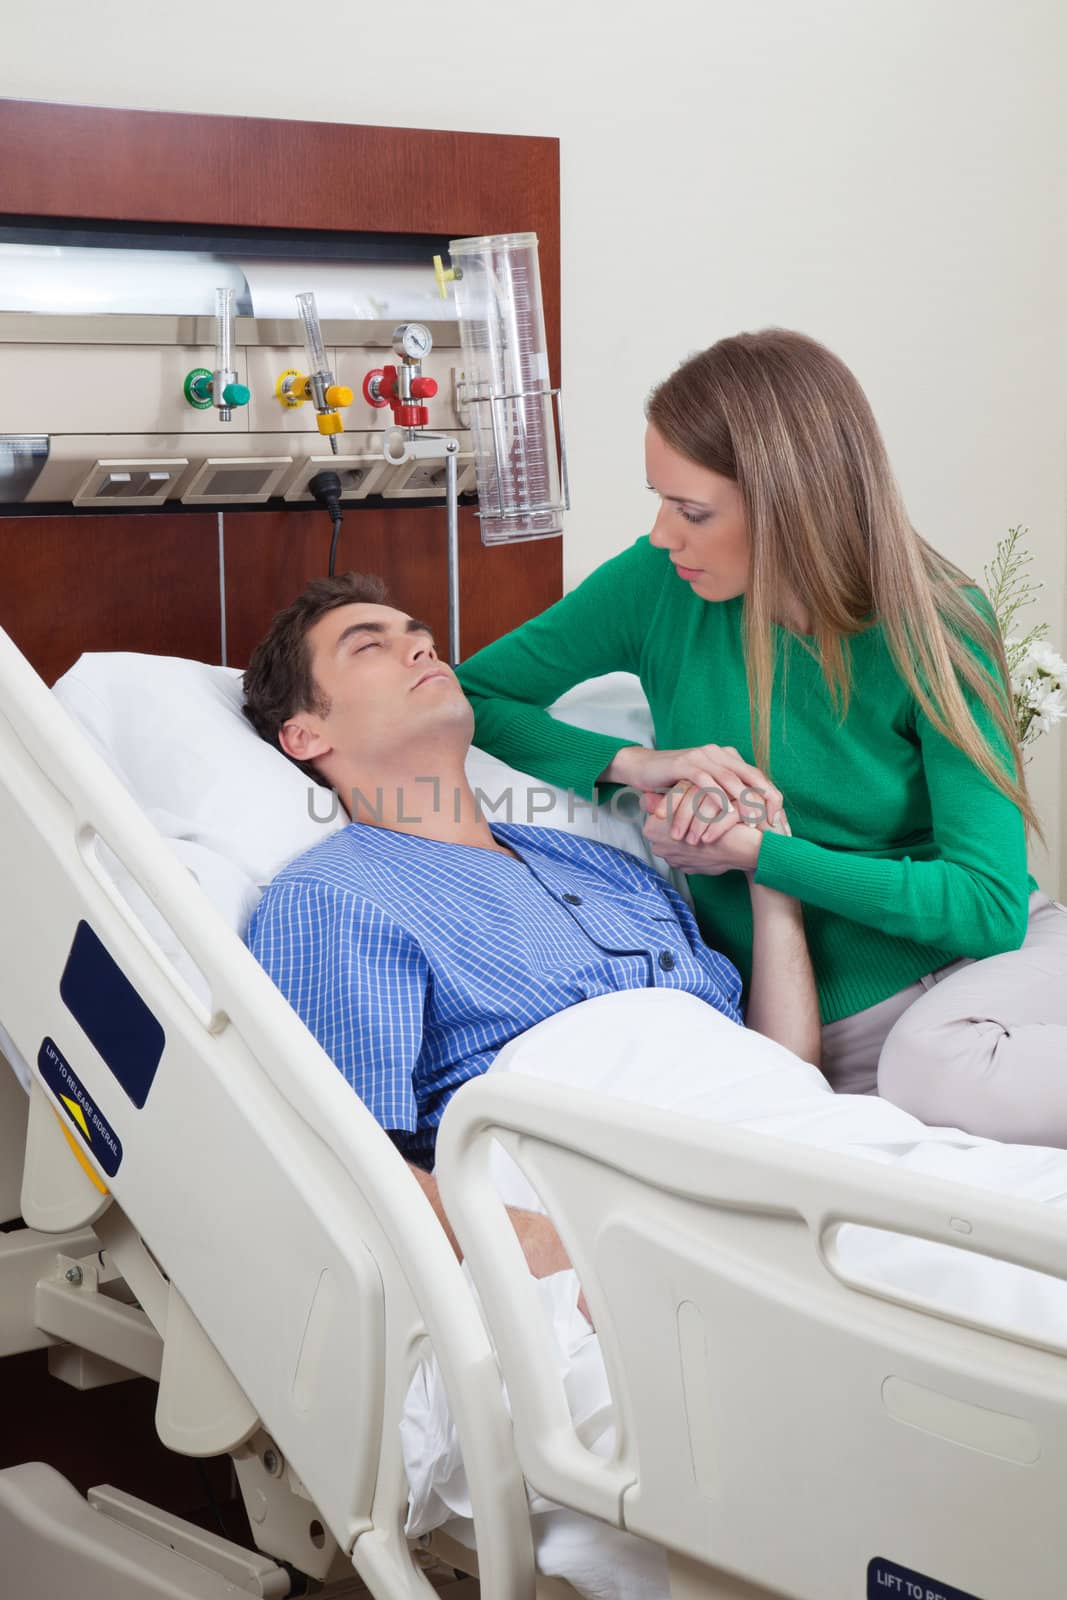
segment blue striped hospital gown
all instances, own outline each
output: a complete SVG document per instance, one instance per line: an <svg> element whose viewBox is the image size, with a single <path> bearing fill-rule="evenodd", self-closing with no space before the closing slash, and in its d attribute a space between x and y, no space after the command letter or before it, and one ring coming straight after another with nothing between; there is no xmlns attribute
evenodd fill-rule
<svg viewBox="0 0 1067 1600"><path fill-rule="evenodd" d="M462 1083L486 1070L499 1050L519 1033L577 1002L607 993L642 987L683 988L740 1024L741 979L733 964L703 943L693 915L678 893L647 865L618 850L556 829L494 822L492 832L523 859L361 824L347 826L285 868L267 889L247 931L253 953L408 1161L431 1168L436 1130L451 1095Z"/></svg>

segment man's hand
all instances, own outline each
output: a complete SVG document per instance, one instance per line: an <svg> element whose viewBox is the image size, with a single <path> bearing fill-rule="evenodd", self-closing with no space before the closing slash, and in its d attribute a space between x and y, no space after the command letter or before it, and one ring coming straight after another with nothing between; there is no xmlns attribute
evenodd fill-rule
<svg viewBox="0 0 1067 1600"><path fill-rule="evenodd" d="M508 1214L517 1235L532 1276L536 1278L543 1278L561 1271L572 1270L572 1264L555 1227L549 1218L543 1214L509 1207ZM578 1308L587 1321L592 1322L583 1290L578 1297Z"/></svg>
<svg viewBox="0 0 1067 1600"><path fill-rule="evenodd" d="M508 1206L507 1210L532 1276L540 1279L572 1268L572 1264L554 1225L544 1214ZM462 1250L445 1212L436 1179L415 1165L408 1163L409 1170L419 1183L431 1205L457 1258L462 1260ZM593 1325L583 1291L579 1296L578 1307L584 1317Z"/></svg>
<svg viewBox="0 0 1067 1600"><path fill-rule="evenodd" d="M720 875L731 870L740 870L750 876L755 873L764 829L754 824L746 826L736 812L732 811L710 826L699 842L694 843L686 836L679 840L674 836L664 796L646 795L645 802L652 810L642 830L654 853L670 865L692 875ZM781 810L777 825L770 830L787 834L791 832L785 813Z"/></svg>
<svg viewBox="0 0 1067 1600"><path fill-rule="evenodd" d="M532 1276L542 1278L571 1268L571 1263L556 1229L547 1216L541 1213L508 1207L508 1214L520 1243Z"/></svg>

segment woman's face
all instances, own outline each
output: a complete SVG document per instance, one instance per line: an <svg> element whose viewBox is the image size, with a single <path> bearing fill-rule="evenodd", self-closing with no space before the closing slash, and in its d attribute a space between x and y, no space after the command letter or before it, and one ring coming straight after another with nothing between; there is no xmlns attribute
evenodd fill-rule
<svg viewBox="0 0 1067 1600"><path fill-rule="evenodd" d="M694 463L670 447L651 424L646 431L646 476L648 485L661 502L650 536L651 544L667 551L681 581L687 582L700 598L721 602L741 594L747 589L750 560L750 545L741 495L736 482Z"/></svg>

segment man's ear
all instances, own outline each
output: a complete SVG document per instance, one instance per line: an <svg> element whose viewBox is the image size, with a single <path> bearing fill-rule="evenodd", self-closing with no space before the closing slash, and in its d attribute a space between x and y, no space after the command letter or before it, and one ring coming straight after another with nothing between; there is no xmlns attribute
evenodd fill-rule
<svg viewBox="0 0 1067 1600"><path fill-rule="evenodd" d="M333 747L320 731L297 717L287 721L279 731L279 743L283 751L296 761L304 762L318 758L329 753Z"/></svg>

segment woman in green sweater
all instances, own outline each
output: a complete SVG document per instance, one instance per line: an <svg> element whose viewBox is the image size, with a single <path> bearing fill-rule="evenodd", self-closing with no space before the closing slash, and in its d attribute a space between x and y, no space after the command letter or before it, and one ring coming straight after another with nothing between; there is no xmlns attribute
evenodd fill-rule
<svg viewBox="0 0 1067 1600"><path fill-rule="evenodd" d="M909 525L871 410L852 373L824 347L796 333L773 330L726 339L686 362L652 394L648 407L647 479L660 504L652 530L550 609L468 660L458 674L476 711L476 743L510 763L588 798L617 782L643 791L650 812L645 829L657 854L686 873L704 938L736 963L748 990L752 974L752 882L800 900L821 1004L823 1069L836 1089L882 1093L923 1118L999 1138L1067 1146L1067 910L1040 892L1027 868L1027 830L1041 831L1026 789L1001 638L987 597ZM576 682L617 669L637 673L652 710L656 750L561 725L543 709Z"/></svg>

